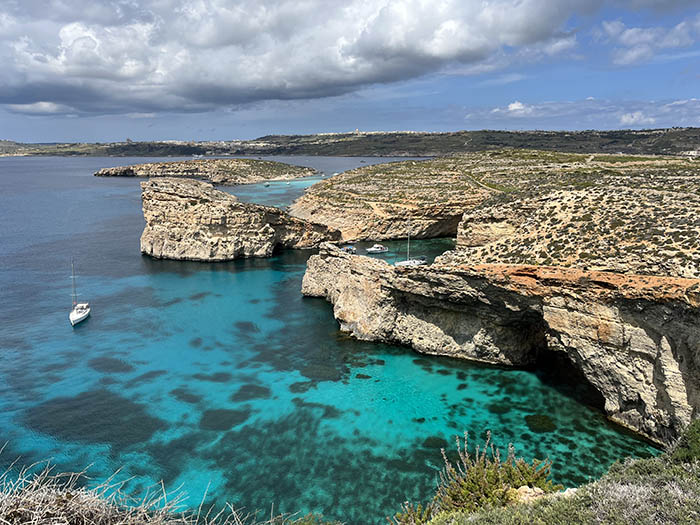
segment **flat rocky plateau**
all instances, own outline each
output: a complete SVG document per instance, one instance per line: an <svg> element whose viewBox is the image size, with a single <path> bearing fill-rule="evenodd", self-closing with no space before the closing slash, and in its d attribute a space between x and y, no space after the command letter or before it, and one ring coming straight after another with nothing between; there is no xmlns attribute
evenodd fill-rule
<svg viewBox="0 0 700 525"><path fill-rule="evenodd" d="M278 162L254 159L192 159L192 160L137 164L133 165L101 169L95 172L94 176L147 177L180 177L201 179L217 185L232 185L256 183L272 180L289 180L313 175L317 172L311 168L296 166Z"/></svg>
<svg viewBox="0 0 700 525"><path fill-rule="evenodd" d="M409 161L364 167L341 174L314 185L290 207L292 215L324 224L341 231L344 239L380 240L388 238L457 236L457 250L444 256L443 262L475 264L539 264L691 278L700 276L700 162L686 157L602 155L588 155L528 150L498 150L445 157L421 162Z"/></svg>

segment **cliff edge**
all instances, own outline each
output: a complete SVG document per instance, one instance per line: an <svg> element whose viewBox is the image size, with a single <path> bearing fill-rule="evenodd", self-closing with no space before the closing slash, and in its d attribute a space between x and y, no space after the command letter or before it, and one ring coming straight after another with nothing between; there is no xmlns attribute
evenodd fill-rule
<svg viewBox="0 0 700 525"><path fill-rule="evenodd" d="M395 268L380 260L345 254L332 244L323 244L319 254L310 257L302 288L304 295L323 297L334 304L334 314L343 329L359 338L408 345L420 352L506 365L525 365L550 352L564 354L604 399L604 410L609 417L659 443L669 444L700 410L700 284L700 279L629 275L568 268L520 265L487 265L439 264L415 269Z"/></svg>
<svg viewBox="0 0 700 525"><path fill-rule="evenodd" d="M239 202L235 196L215 189L208 183L190 179L156 178L141 183L143 208L146 225L140 240L141 252L156 258L204 261L223 261L246 257L269 257L276 248L313 248L323 241L339 239L340 233L324 226L291 217L282 210L272 207Z"/></svg>

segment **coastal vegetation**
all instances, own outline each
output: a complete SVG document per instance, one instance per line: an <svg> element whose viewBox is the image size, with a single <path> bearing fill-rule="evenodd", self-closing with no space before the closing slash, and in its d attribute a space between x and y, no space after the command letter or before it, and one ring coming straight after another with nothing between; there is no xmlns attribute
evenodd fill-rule
<svg viewBox="0 0 700 525"><path fill-rule="evenodd" d="M429 156L507 148L523 148L583 153L678 154L695 151L700 143L700 128L670 128L645 130L575 131L507 131L487 130L438 133L418 132L369 132L329 133L306 135L270 135L250 140L204 141L131 141L104 143L53 143L27 144L6 140L0 141L0 155L79 155L102 156L176 156L202 154L217 155L290 155L369 156Z"/></svg>
<svg viewBox="0 0 700 525"><path fill-rule="evenodd" d="M557 494L539 498L531 503L517 503L507 506L485 506L473 513L457 508L436 515L427 521L399 522L403 525L417 525L423 523L430 525L487 525L614 524L692 524L700 522L700 420L696 420L685 431L678 442L665 453L655 458L637 459L622 459L613 465L601 479L581 486L573 494L566 496Z"/></svg>
<svg viewBox="0 0 700 525"><path fill-rule="evenodd" d="M396 525L498 525L627 523L682 524L697 523L700 519L700 420L696 420L684 432L676 443L658 457L643 459L621 459L600 479L566 491L549 480L551 464L548 460L527 462L517 458L511 445L504 461L491 443L489 432L483 446L470 451L466 436L462 447L458 438L455 460L443 450L444 464L433 499L425 505L406 503L391 520ZM124 484L111 479L91 489L82 474L54 474L50 465L38 469L36 465L16 472L8 468L0 478L0 522L12 525L46 525L56 523L110 525L341 525L335 521L327 521L318 515L271 515L268 519L239 510L228 504L222 511L201 504L197 509L182 511L183 493L168 493L161 484L148 497L136 502L121 491Z"/></svg>

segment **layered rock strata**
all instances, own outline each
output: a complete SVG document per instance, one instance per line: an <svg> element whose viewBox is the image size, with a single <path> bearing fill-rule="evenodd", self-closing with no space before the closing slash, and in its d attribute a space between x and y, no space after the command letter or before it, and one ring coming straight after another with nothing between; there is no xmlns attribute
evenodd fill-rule
<svg viewBox="0 0 700 525"><path fill-rule="evenodd" d="M405 238L409 235L413 238L427 238L454 236L464 211L481 202L491 193L490 189L481 185L462 170L460 161L451 158L426 161L408 161L368 166L342 173L314 185L290 207L290 213L294 216L322 223L341 231L344 240L379 240Z"/></svg>
<svg viewBox="0 0 700 525"><path fill-rule="evenodd" d="M562 352L604 398L604 410L610 418L658 442L669 443L700 409L700 280L617 274L568 268L514 265L435 265L416 269L396 268L373 258L347 255L331 244L323 244L319 254L310 257L302 288L304 295L323 297L334 304L334 314L342 329L359 338L408 345L420 352L507 365L525 365L535 361L539 352Z"/></svg>
<svg viewBox="0 0 700 525"><path fill-rule="evenodd" d="M316 170L309 168L290 165L278 162L249 159L193 159L191 160L140 164L101 169L95 172L94 176L143 177L180 177L201 179L219 185L231 185L255 183L271 180L287 180L314 175Z"/></svg>
<svg viewBox="0 0 700 525"><path fill-rule="evenodd" d="M346 172L314 185L291 206L291 214L342 230L344 240L378 240L407 237L422 238L456 235L461 214L465 213L459 245L470 246L507 235L511 238L479 253L495 262L569 265L574 261L583 261L582 267L606 268L604 260L609 251L606 245L617 246L636 257L649 246L664 244L665 255L678 258L670 266L686 266L686 255L698 248L697 239L700 181L700 164L686 158L612 155L588 155L530 150L496 150L419 161L408 161L368 166ZM471 234L463 227L480 220L480 227ZM658 265L648 270L653 272L664 268ZM587 237L596 241L587 246ZM628 271L621 267L615 271Z"/></svg>
<svg viewBox="0 0 700 525"><path fill-rule="evenodd" d="M142 191L143 211L146 224L140 243L142 253L158 258L205 261L223 261L246 257L269 257L276 248L311 248L326 240L338 240L340 233L324 226L291 217L282 210L272 207L239 202L233 195L214 189L212 185L201 181L185 179L156 178L141 183Z"/></svg>

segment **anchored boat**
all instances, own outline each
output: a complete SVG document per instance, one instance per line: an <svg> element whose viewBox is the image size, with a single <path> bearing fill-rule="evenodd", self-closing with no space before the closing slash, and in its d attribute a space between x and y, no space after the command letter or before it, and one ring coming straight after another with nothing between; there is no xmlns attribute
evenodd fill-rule
<svg viewBox="0 0 700 525"><path fill-rule="evenodd" d="M90 307L88 302L77 303L76 281L75 278L74 262L72 258L71 262L72 270L72 309L69 315L69 319L72 326L74 326L87 318L90 314Z"/></svg>
<svg viewBox="0 0 700 525"><path fill-rule="evenodd" d="M374 245L366 249L366 252L371 254L376 253L383 253L388 252L388 248L386 246L379 244L374 244Z"/></svg>

